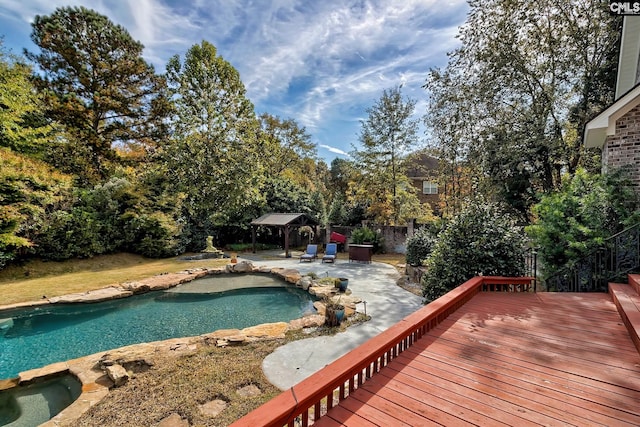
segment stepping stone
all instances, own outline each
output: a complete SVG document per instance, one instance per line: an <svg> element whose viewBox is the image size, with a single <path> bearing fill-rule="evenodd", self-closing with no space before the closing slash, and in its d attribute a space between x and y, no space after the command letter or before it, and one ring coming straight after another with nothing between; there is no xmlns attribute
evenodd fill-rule
<svg viewBox="0 0 640 427"><path fill-rule="evenodd" d="M257 386L256 386L252 384L241 388L237 390L237 394L243 397L248 397L257 396L263 393L262 392Z"/></svg>
<svg viewBox="0 0 640 427"><path fill-rule="evenodd" d="M201 405L199 405L199 409L202 414L212 417L219 415L228 405L226 401L219 399L214 400Z"/></svg>
<svg viewBox="0 0 640 427"><path fill-rule="evenodd" d="M189 427L189 423L187 419L183 419L178 413L173 413L159 422L158 427Z"/></svg>

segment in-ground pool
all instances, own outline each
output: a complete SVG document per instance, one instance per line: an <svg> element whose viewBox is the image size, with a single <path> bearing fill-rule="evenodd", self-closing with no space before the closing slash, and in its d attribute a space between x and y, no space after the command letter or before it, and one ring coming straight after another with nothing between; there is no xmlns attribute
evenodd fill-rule
<svg viewBox="0 0 640 427"><path fill-rule="evenodd" d="M81 393L81 384L74 376L67 375L42 382L0 391L0 426L15 427L31 427L39 425L49 420L76 400Z"/></svg>
<svg viewBox="0 0 640 427"><path fill-rule="evenodd" d="M154 292L100 303L84 304L47 305L34 308L0 312L0 378L14 377L20 372L45 365L127 345L202 334L220 329L241 328L266 323L293 320L313 311L314 297L270 275L240 275L235 274L206 277L162 292Z"/></svg>

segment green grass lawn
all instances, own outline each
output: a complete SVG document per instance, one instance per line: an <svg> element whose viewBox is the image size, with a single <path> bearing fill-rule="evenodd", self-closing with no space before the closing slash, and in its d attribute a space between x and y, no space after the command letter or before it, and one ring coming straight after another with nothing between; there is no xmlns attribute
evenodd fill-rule
<svg viewBox="0 0 640 427"><path fill-rule="evenodd" d="M97 256L87 259L76 259L59 262L32 261L20 266L12 266L0 271L0 305L39 300L46 296L47 298L97 289L125 282L138 280L163 273L180 271L188 268L205 267L217 267L227 265L228 259L213 259L193 261L180 260L179 257L160 259L150 259L137 255L120 253L118 254ZM372 257L373 261L386 263L395 267L406 259L403 254L379 254ZM348 261L348 254L342 253L337 256L340 261Z"/></svg>
<svg viewBox="0 0 640 427"><path fill-rule="evenodd" d="M219 260L213 259L194 261L181 260L177 257L164 259L150 259L137 255L121 253L117 254L97 256L89 259L77 259L60 262L54 262L32 261L21 266L12 266L0 271L0 305L39 300L44 296L51 297L97 289L129 281L133 281L168 272L177 272L187 268L204 267L214 267L226 265L230 260L225 259Z"/></svg>

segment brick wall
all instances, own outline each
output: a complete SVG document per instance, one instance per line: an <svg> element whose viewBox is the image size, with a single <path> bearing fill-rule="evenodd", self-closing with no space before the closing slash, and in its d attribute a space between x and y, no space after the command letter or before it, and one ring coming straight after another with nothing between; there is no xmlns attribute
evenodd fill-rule
<svg viewBox="0 0 640 427"><path fill-rule="evenodd" d="M616 121L616 126L615 135L607 137L603 151L603 172L613 168L624 168L628 170L635 185L636 191L640 192L640 105L634 108L622 117Z"/></svg>

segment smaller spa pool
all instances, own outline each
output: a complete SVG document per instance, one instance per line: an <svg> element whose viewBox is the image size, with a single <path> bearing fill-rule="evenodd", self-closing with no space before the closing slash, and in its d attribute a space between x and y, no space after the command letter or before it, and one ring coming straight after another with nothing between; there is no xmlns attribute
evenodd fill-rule
<svg viewBox="0 0 640 427"><path fill-rule="evenodd" d="M0 426L15 427L32 427L37 426L49 420L75 401L81 393L81 384L75 377L69 375L26 386L0 391Z"/></svg>
<svg viewBox="0 0 640 427"><path fill-rule="evenodd" d="M154 292L105 302L89 304L51 305L0 313L0 378L13 378L20 372L54 363L132 344L205 334L220 329L240 329L258 324L292 320L314 312L313 303L316 299L307 292L294 287L275 277L268 275L231 275L227 274L199 279L163 292Z"/></svg>

